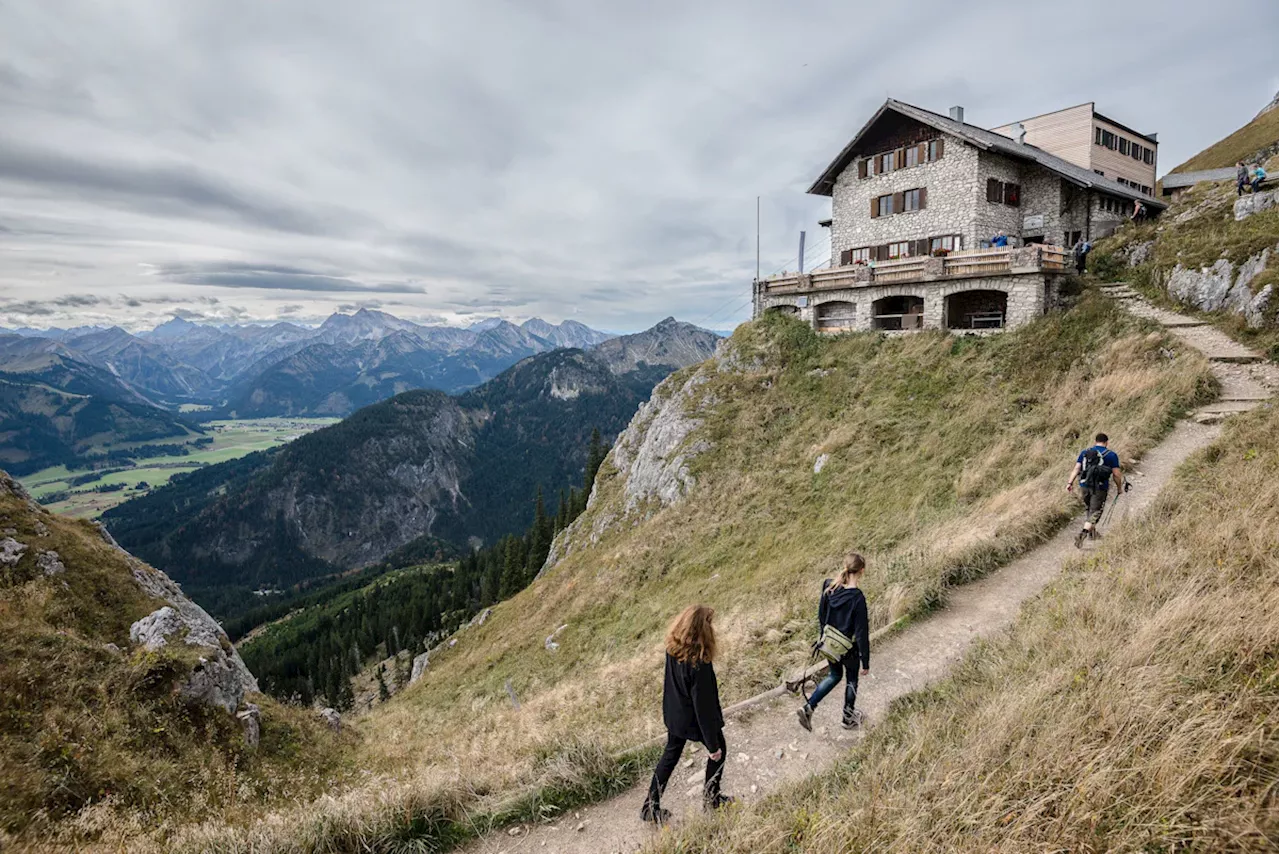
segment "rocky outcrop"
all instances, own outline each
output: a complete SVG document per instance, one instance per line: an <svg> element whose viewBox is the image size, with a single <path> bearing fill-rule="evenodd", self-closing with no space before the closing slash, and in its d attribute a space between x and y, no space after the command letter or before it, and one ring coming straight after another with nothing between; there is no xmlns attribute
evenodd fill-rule
<svg viewBox="0 0 1280 854"><path fill-rule="evenodd" d="M56 551L41 551L37 558L37 568L47 577L61 574L65 572L66 568Z"/></svg>
<svg viewBox="0 0 1280 854"><path fill-rule="evenodd" d="M340 732L341 728L341 717L339 712L332 708L324 708L317 712L333 732Z"/></svg>
<svg viewBox="0 0 1280 854"><path fill-rule="evenodd" d="M643 332L611 339L597 346L591 351L592 355L602 360L613 374L623 374L647 367L663 367L673 370L699 363L712 355L719 340L719 336L691 324L677 321L672 317L668 317L650 329Z"/></svg>
<svg viewBox="0 0 1280 854"><path fill-rule="evenodd" d="M17 541L11 537L6 537L0 540L0 566L14 566L18 563L26 549L26 545Z"/></svg>
<svg viewBox="0 0 1280 854"><path fill-rule="evenodd" d="M1277 193L1276 189L1264 192L1248 194L1238 198L1234 204L1234 220L1240 221L1250 216L1276 207Z"/></svg>
<svg viewBox="0 0 1280 854"><path fill-rule="evenodd" d="M429 652L423 652L414 657L412 667L409 684L413 684L423 676L427 670L429 665Z"/></svg>
<svg viewBox="0 0 1280 854"><path fill-rule="evenodd" d="M198 649L199 659L185 683L179 686L179 693L188 699L234 712L248 692L257 692L260 687L220 625L202 608L187 597L167 575L145 564L119 547L105 527L98 525L99 533L108 544L120 551L128 563L134 580L147 595L167 603L131 625L130 640L154 651L177 641Z"/></svg>
<svg viewBox="0 0 1280 854"><path fill-rule="evenodd" d="M1271 299L1271 289L1269 285L1255 296L1249 284L1266 268L1270 255L1269 249L1244 261L1237 269L1226 259L1220 259L1212 265L1195 270L1177 265L1169 275L1165 285L1170 295L1182 302L1204 311L1230 311L1242 314L1251 327L1260 327L1265 323Z"/></svg>
<svg viewBox="0 0 1280 854"><path fill-rule="evenodd" d="M696 400L697 390L709 380L708 373L701 371L689 378L677 389L667 394L659 394L667 384L663 384L650 400L640 408L631 425L619 437L611 454L612 465L623 475L623 512L632 513L643 503L655 501L661 506L669 506L682 498L694 482L688 466L697 455L712 447L707 440L688 440L704 420L698 415L708 404L707 400Z"/></svg>

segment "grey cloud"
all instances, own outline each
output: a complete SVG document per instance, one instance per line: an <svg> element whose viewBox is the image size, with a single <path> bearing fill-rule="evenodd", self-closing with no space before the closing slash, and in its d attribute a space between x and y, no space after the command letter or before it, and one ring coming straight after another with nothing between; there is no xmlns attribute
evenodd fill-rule
<svg viewBox="0 0 1280 854"><path fill-rule="evenodd" d="M297 267L281 265L255 265L240 263L218 263L209 265L172 265L159 268L159 274L170 281L212 287L299 291L323 293L353 293L366 292L396 294L410 294L423 293L424 289L418 285L399 283L364 284L348 278L323 274Z"/></svg>
<svg viewBox="0 0 1280 854"><path fill-rule="evenodd" d="M342 223L322 219L313 213L252 198L252 194L188 165L137 164L79 159L44 149L25 146L0 138L0 180L46 187L61 187L80 196L96 196L104 202L124 203L139 212L157 215L176 215L198 218L202 215L230 214L252 227L307 234L325 234L340 230Z"/></svg>

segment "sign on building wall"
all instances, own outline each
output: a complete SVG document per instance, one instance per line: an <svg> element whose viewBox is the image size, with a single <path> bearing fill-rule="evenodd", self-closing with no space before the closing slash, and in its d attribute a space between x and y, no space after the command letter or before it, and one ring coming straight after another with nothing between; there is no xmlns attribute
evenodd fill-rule
<svg viewBox="0 0 1280 854"><path fill-rule="evenodd" d="M800 296L796 298L796 306L800 308L804 308L808 306L808 296Z"/></svg>
<svg viewBox="0 0 1280 854"><path fill-rule="evenodd" d="M1043 229L1045 222L1045 215L1040 214L1024 216L1023 230Z"/></svg>

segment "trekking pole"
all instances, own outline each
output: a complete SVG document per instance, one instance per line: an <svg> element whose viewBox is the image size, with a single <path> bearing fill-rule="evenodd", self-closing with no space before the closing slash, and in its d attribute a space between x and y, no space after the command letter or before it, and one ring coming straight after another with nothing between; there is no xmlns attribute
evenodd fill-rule
<svg viewBox="0 0 1280 854"><path fill-rule="evenodd" d="M1110 520L1114 514L1117 505L1122 493L1118 491L1114 498L1108 511L1106 517L1103 521L1103 525L1109 527Z"/></svg>

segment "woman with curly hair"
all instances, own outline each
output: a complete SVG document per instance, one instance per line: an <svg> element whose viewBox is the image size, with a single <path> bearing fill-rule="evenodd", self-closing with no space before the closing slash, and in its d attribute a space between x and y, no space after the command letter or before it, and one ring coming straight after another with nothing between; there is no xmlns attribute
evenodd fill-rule
<svg viewBox="0 0 1280 854"><path fill-rule="evenodd" d="M708 753L703 793L704 809L716 809L732 802L733 798L720 794L720 784L725 760L724 723L713 664L716 651L716 641L712 622L715 611L703 605L690 605L671 624L665 639L666 654L663 699L663 718L668 731L667 744L654 773L648 794L641 811L642 821L664 824L671 814L660 806L660 799L688 741L700 741Z"/></svg>

